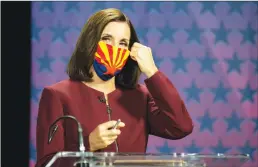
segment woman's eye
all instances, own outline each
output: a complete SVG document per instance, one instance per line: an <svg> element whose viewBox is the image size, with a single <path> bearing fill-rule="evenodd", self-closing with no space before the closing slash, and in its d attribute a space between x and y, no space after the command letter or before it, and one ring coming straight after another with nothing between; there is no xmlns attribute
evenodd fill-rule
<svg viewBox="0 0 258 167"><path fill-rule="evenodd" d="M122 45L126 47L129 45L126 43L122 43L119 45Z"/></svg>
<svg viewBox="0 0 258 167"><path fill-rule="evenodd" d="M106 41L108 41L111 40L107 37L102 37L101 40Z"/></svg>

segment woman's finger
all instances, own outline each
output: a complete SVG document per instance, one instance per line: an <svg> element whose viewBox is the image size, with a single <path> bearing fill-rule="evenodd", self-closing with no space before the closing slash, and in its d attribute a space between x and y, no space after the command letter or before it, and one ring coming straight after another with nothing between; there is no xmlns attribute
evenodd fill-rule
<svg viewBox="0 0 258 167"><path fill-rule="evenodd" d="M104 137L116 136L120 134L122 132L118 129L113 129L111 130L106 130L101 133L101 136Z"/></svg>
<svg viewBox="0 0 258 167"><path fill-rule="evenodd" d="M130 57L135 61L136 61L137 51L131 51L130 53Z"/></svg>
<svg viewBox="0 0 258 167"><path fill-rule="evenodd" d="M112 141L116 140L118 136L106 136L108 137L104 137L103 136L102 141Z"/></svg>
<svg viewBox="0 0 258 167"><path fill-rule="evenodd" d="M139 48L145 46L139 43L135 42L132 47L136 47Z"/></svg>

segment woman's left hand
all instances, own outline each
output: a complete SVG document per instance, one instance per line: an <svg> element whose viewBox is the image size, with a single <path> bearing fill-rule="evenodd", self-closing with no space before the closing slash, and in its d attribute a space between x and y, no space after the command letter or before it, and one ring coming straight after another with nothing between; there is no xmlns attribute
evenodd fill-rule
<svg viewBox="0 0 258 167"><path fill-rule="evenodd" d="M142 72L149 78L153 75L158 71L158 68L157 68L153 59L151 48L150 48L139 43L135 42L132 47L131 49L130 56L133 60L137 61L139 67Z"/></svg>

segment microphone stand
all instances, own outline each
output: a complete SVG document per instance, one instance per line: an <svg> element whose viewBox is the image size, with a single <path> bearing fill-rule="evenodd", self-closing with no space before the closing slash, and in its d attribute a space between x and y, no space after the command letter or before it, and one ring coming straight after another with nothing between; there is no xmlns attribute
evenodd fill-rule
<svg viewBox="0 0 258 167"><path fill-rule="evenodd" d="M58 119L53 122L49 128L48 139L48 145L51 142L54 136L54 135L58 128L57 122L58 122L63 119L69 119L74 120L77 124L79 146L79 150L81 153L81 159L73 164L75 165L73 166L78 167L89 167L90 163L86 161L85 156L85 149L83 135L83 130L80 123L74 116L69 115L65 115L58 118Z"/></svg>

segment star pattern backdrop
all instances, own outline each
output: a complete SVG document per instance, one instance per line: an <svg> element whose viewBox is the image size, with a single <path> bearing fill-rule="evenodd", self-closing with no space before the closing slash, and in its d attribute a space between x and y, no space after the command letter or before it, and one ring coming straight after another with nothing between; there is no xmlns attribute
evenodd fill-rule
<svg viewBox="0 0 258 167"><path fill-rule="evenodd" d="M186 152L191 153L239 153L250 154L251 160L244 166L253 167L258 166L258 80L258 2L33 2L32 12L31 35L32 47L31 116L30 161L31 166L35 166L36 156L36 125L39 101L43 87L67 78L65 68L74 48L81 29L89 17L98 10L111 7L120 9L132 20L141 42L151 47L155 61L160 70L166 74L178 90L185 102L195 125L193 133L184 139L172 141L150 135L147 152L156 153ZM143 83L144 76L141 80Z"/></svg>

